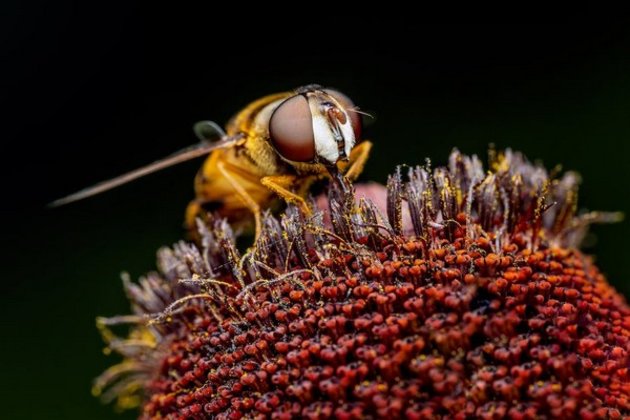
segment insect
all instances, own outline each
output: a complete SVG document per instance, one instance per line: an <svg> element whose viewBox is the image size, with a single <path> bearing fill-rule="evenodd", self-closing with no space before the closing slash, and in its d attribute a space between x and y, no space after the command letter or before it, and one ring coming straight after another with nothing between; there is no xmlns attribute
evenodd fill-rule
<svg viewBox="0 0 630 420"><path fill-rule="evenodd" d="M225 133L215 122L205 121L196 124L194 129L201 142L165 158L115 178L105 181L53 202L51 206L59 206L103 192L138 178L184 161L210 154L195 178L195 197L187 207L185 221L187 228L195 227L195 219L206 211L211 210L233 222L243 222L253 215L257 237L261 230L262 210L273 206L279 202L278 198L301 207L307 215L312 212L305 198L313 182L323 178L343 175L346 179L355 180L362 171L373 145L368 141L360 142L362 129L361 114L350 99L341 92L316 85L308 85L295 90L266 96L249 104L228 122Z"/></svg>

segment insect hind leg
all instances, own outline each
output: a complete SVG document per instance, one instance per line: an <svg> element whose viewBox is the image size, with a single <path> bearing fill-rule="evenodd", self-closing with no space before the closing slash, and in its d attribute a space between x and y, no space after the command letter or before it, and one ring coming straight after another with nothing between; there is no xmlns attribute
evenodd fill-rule
<svg viewBox="0 0 630 420"><path fill-rule="evenodd" d="M197 218L204 218L203 215L207 213L211 213L220 209L221 203L214 201L206 201L197 197L196 199L190 201L186 209L185 215L184 224L185 229L191 232L196 231L197 228L196 223Z"/></svg>
<svg viewBox="0 0 630 420"><path fill-rule="evenodd" d="M249 209L254 216L255 222L255 239L257 240L262 230L262 220L261 209L259 205L238 181L224 162L217 162L217 168L221 175L229 182L248 209Z"/></svg>

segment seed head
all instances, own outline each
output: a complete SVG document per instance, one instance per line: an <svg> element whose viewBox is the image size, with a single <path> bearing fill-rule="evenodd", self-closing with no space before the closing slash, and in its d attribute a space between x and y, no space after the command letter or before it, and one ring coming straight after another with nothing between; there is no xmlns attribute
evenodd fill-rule
<svg viewBox="0 0 630 420"><path fill-rule="evenodd" d="M492 158L486 174L479 159L452 152L447 167L398 168L387 182L384 210L368 199L357 200L351 185L330 184L327 210L308 218L292 205L279 218L265 213L262 233L255 245L242 254L235 245L235 235L224 219L199 222L200 244L182 242L158 252L158 270L134 283L124 278L124 286L133 306L133 315L97 320L109 348L124 358L95 381L94 392L123 406L141 405L140 418L352 418L379 417L420 419L447 416L458 418L535 418L544 417L619 418L630 415L629 392L630 308L586 256L577 249L590 223L614 221L619 215L600 213L576 214L579 176L569 172L559 178L509 150ZM129 337L119 339L110 329L117 324L130 324Z"/></svg>

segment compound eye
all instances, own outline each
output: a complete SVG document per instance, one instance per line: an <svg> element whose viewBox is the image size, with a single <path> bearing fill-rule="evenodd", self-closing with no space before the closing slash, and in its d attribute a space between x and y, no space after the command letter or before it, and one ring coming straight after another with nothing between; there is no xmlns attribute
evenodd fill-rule
<svg viewBox="0 0 630 420"><path fill-rule="evenodd" d="M315 144L312 117L309 105L307 99L301 95L296 95L286 100L279 105L273 113L270 119L269 126L269 131L271 142L279 154L288 160L298 162L312 162L315 158Z"/></svg>
<svg viewBox="0 0 630 420"><path fill-rule="evenodd" d="M355 140L358 141L360 140L362 131L362 120L361 115L357 112L355 112L356 108L354 104L351 99L344 94L336 90L332 89L325 89L324 91L335 99L337 100L349 117L352 125L355 136Z"/></svg>

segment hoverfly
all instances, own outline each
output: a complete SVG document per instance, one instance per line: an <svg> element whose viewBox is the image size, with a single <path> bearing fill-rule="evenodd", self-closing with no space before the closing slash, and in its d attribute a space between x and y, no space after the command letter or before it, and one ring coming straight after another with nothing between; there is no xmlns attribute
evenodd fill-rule
<svg viewBox="0 0 630 420"><path fill-rule="evenodd" d="M312 212L305 198L313 182L321 178L344 175L346 179L353 180L362 172L372 145L369 141L360 142L362 126L360 112L349 98L341 92L316 85L308 85L295 90L266 96L249 104L229 121L225 133L215 122L205 121L195 124L194 130L200 142L165 158L115 178L105 181L53 202L52 206L62 205L95 195L159 170L198 157L210 154L195 178L195 199L187 206L185 223L188 228L194 227L196 218L206 210L212 210L232 222L242 222L254 215L256 238L261 230L261 211L274 205L279 197L287 202L300 206L307 215Z"/></svg>

